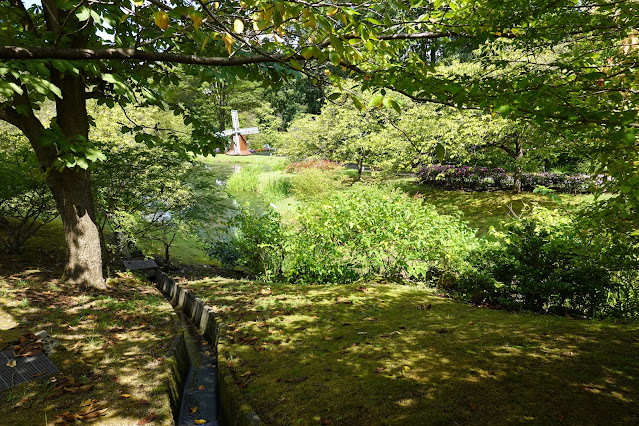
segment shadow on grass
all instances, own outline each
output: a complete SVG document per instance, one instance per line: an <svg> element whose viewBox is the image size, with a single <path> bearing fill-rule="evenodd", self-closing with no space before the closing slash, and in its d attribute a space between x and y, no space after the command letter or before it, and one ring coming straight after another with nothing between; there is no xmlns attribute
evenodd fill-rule
<svg viewBox="0 0 639 426"><path fill-rule="evenodd" d="M23 334L45 330L64 347L51 357L58 368L54 383L48 378L21 384L0 394L0 418L3 424L42 424L45 419L51 424L57 415L67 411L72 415L87 409L82 404L90 399L108 409L105 414L92 420L97 423L117 425L134 424L143 419L154 419L155 424L173 424L166 389L169 376L169 368L164 358L176 331L175 319L172 309L151 285L131 275L125 275L110 282L112 288L105 292L79 289L59 282L60 270L30 269L16 262L0 268L0 292L1 306L0 341L3 348ZM65 375L73 382L65 387L72 389L80 385L95 385L87 391L65 391L56 396L55 388L65 381Z"/></svg>
<svg viewBox="0 0 639 426"><path fill-rule="evenodd" d="M273 285L269 288L226 280L211 280L189 284L199 296L208 299L227 324L226 339L221 351L258 414L266 421L278 424L316 424L322 420L337 424L498 424L528 422L538 424L568 423L573 424L635 423L639 420L639 349L638 326L525 314L516 314L475 307L436 297L427 291L414 288L385 285L300 287Z"/></svg>

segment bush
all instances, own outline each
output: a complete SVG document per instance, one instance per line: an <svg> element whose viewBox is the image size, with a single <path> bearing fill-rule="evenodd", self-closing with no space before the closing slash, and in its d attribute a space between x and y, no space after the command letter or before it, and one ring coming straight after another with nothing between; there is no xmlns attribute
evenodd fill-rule
<svg viewBox="0 0 639 426"><path fill-rule="evenodd" d="M247 204L241 208L240 213L231 220L231 238L211 242L206 250L210 257L228 266L239 266L244 268L252 274L269 279L281 275L283 258L283 232L280 222L279 214L273 210L269 210L262 214L258 213Z"/></svg>
<svg viewBox="0 0 639 426"><path fill-rule="evenodd" d="M310 169L314 169L318 170L329 171L336 170L342 167L339 163L327 160L317 159L308 159L308 160L290 163L286 169L287 173L297 173L303 170Z"/></svg>
<svg viewBox="0 0 639 426"><path fill-rule="evenodd" d="M2 132L0 136L0 246L10 252L19 253L23 248L27 240L39 230L42 225L51 221L58 216L53 198L45 182L45 176L40 170L34 154L26 139L18 135Z"/></svg>
<svg viewBox="0 0 639 426"><path fill-rule="evenodd" d="M577 313L590 316L601 315L633 315L637 313L637 293L638 287L636 247L621 247L608 237L597 238L595 229L580 220L573 221L545 209L535 208L532 216L511 222L503 234L495 234L498 242L486 244L470 256L470 263L474 266L462 274L456 285L456 290L462 297L475 303L490 303L513 309L523 309L538 312L565 313ZM634 263L622 260L629 249L634 254Z"/></svg>
<svg viewBox="0 0 639 426"><path fill-rule="evenodd" d="M342 187L345 177L332 171L324 171L320 169L309 168L299 170L296 175L292 177L290 182L292 194L301 200L312 200L317 199L323 195L337 191Z"/></svg>
<svg viewBox="0 0 639 426"><path fill-rule="evenodd" d="M379 276L390 279L432 280L456 272L462 263L466 253L476 242L473 231L455 217L439 215L433 206L424 204L420 199L411 198L396 189L361 186L355 186L351 190L330 195L325 199L311 203L299 212L286 244L285 276L291 281L310 283L344 283L371 276Z"/></svg>
<svg viewBox="0 0 639 426"><path fill-rule="evenodd" d="M477 243L473 231L455 217L439 215L433 206L424 204L421 199L411 198L396 189L356 186L349 190L304 205L289 226L284 227L277 212L269 211L261 215L247 207L232 221L236 229L232 238L215 242L209 245L209 255L229 265L245 267L254 274L270 279L284 279L297 283L347 283L363 278L377 276L394 280L444 280L460 271L466 255Z"/></svg>
<svg viewBox="0 0 639 426"><path fill-rule="evenodd" d="M461 189L466 188L476 190L485 190L489 188L506 189L513 186L513 176L502 168L473 167L467 166L439 165L429 165L422 168L418 173L419 183ZM603 175L593 176L583 174L571 175L548 172L544 173L522 173L522 189L529 191L541 186L560 192L574 193L581 192L588 192L592 189L601 187L605 178Z"/></svg>
<svg viewBox="0 0 639 426"><path fill-rule="evenodd" d="M272 161L271 170L276 171L285 171L291 163L286 157L277 157Z"/></svg>

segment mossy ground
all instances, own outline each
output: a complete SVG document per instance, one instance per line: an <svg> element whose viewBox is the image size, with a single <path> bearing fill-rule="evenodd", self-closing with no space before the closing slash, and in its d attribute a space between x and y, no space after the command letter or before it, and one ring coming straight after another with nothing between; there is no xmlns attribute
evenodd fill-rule
<svg viewBox="0 0 639 426"><path fill-rule="evenodd" d="M209 279L185 283L218 312L226 326L220 346L220 362L227 362L238 384L257 413L269 424L314 424L353 425L388 424L406 425L429 424L638 424L639 418L639 324L625 324L507 312L471 306L437 296L430 290L413 287L370 283L339 286L266 285L225 279Z"/></svg>
<svg viewBox="0 0 639 426"><path fill-rule="evenodd" d="M137 425L142 420L153 420L155 424L173 424L166 390L169 369L165 356L176 332L176 318L171 307L151 284L132 275L125 274L109 281L111 289L105 292L83 290L66 285L59 280L61 272L55 258L50 257L56 250L46 252L27 252L22 257L0 257L0 345L4 350L9 342L28 332L46 331L64 347L51 358L59 370L54 381L48 377L18 385L0 393L0 425L33 425L52 424L64 411L74 414L87 409L80 404L90 399L96 400L107 410L105 415L91 420L95 424L114 425ZM94 385L90 391L53 396L55 387L67 376L77 385Z"/></svg>

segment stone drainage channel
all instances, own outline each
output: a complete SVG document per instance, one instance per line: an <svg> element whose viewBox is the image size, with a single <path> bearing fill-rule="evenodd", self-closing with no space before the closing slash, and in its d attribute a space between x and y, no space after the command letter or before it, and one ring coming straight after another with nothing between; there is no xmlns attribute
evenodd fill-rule
<svg viewBox="0 0 639 426"><path fill-rule="evenodd" d="M176 425L185 426L200 424L211 426L231 425L252 426L264 424L242 397L240 389L235 382L225 362L218 363L217 344L220 338L222 325L211 308L207 306L190 291L184 288L157 268L148 273L149 278L173 306L180 319L181 330L172 343L168 357L171 368L170 397L173 414Z"/></svg>

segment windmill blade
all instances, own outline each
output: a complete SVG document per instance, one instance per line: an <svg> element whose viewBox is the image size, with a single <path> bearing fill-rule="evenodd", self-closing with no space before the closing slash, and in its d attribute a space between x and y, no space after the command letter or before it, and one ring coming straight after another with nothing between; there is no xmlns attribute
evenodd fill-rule
<svg viewBox="0 0 639 426"><path fill-rule="evenodd" d="M255 134L259 133L259 131L257 127L251 127L253 128L240 129L240 134L244 135Z"/></svg>
<svg viewBox="0 0 639 426"><path fill-rule="evenodd" d="M232 121L233 127L235 131L239 130L239 122L238 111L236 110L232 110Z"/></svg>

